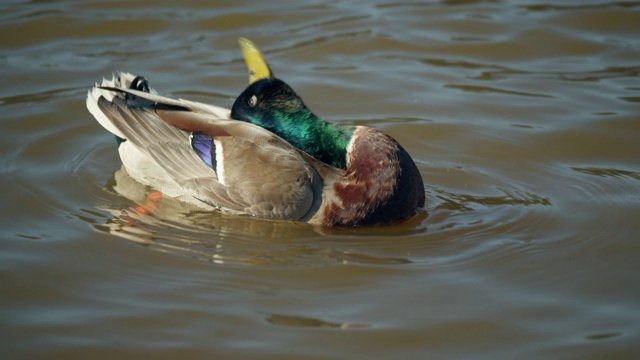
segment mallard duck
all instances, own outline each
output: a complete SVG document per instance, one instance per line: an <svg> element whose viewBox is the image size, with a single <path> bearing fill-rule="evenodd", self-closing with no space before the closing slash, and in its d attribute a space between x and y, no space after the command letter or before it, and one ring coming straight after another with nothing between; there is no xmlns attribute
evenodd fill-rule
<svg viewBox="0 0 640 360"><path fill-rule="evenodd" d="M248 39L239 40L249 71L249 86L235 101L231 109L180 99L174 99L158 95L145 78L120 71L88 91L87 107L101 125L116 136L120 156L124 167L132 178L165 194L208 210L215 209L273 219L293 219L324 226L348 226L397 222L413 216L424 204L425 196L422 178L413 160L397 141L380 131L366 126L340 126L324 121L313 114L289 85L274 76L258 48Z"/></svg>

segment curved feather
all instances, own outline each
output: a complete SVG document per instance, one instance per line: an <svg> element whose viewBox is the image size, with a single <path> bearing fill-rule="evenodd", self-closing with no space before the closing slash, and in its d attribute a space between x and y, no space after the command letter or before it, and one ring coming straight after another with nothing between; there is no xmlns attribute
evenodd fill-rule
<svg viewBox="0 0 640 360"><path fill-rule="evenodd" d="M124 138L135 148L162 168L168 177L183 190L183 194L208 205L267 218L294 219L309 218L317 211L322 201L323 182L315 167L309 164L307 157L284 140L261 128L251 124L189 111L187 105L152 94L142 93L150 103L128 101L126 97L116 96L109 100L101 95L97 100L97 108L109 122L110 131ZM224 172L224 180L200 158L189 142L191 132L197 132L203 136L210 136L215 145L218 172ZM102 88L103 91L119 91L138 96L141 92L128 89ZM147 184L155 187L159 184Z"/></svg>

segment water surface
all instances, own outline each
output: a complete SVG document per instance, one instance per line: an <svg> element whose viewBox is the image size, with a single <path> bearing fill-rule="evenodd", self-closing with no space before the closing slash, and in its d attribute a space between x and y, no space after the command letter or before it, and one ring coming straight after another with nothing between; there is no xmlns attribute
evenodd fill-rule
<svg viewBox="0 0 640 360"><path fill-rule="evenodd" d="M640 1L509 1L353 2L337 0L278 4L256 1L112 2L90 1L5 1L0 7L0 131L2 194L0 242L0 329L3 358L163 358L212 357L234 359L472 358L477 359L636 359L640 354L640 161ZM151 215L144 212L150 190L134 182L120 168L115 141L90 115L83 104L88 88L117 69L143 74L160 93L229 107L247 84L246 69L236 42L243 35L260 44L275 74L291 84L315 113L342 124L375 126L398 139L414 158L424 178L428 205L415 218L392 226L336 230L318 229L297 222L276 222L197 211L165 198Z"/></svg>

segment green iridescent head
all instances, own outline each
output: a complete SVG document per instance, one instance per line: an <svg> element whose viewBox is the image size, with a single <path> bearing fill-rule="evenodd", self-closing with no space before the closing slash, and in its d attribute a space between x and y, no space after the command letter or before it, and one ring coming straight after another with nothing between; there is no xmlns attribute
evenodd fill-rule
<svg viewBox="0 0 640 360"><path fill-rule="evenodd" d="M232 119L250 122L271 131L312 156L324 162L340 168L346 168L346 149L353 133L353 127L349 128L338 127L324 121L311 113L300 98L289 85L275 77L258 47L248 39L240 38L239 42L249 73L249 87L241 93L234 103L231 114Z"/></svg>
<svg viewBox="0 0 640 360"><path fill-rule="evenodd" d="M283 81L276 78L265 78L256 81L243 91L233 104L231 115L233 119L249 122L262 127L276 134L310 155L328 164L342 168L346 168L346 150L354 128L338 127L323 120L314 115L305 105L300 97Z"/></svg>

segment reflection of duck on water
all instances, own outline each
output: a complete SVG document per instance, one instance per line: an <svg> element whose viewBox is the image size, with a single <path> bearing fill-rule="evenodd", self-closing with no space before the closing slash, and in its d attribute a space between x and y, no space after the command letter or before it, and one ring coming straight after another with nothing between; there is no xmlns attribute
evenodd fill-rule
<svg viewBox="0 0 640 360"><path fill-rule="evenodd" d="M144 78L122 72L90 90L87 100L89 110L103 126L119 138L119 152L125 168L133 178L167 195L208 210L219 208L227 211L274 219L294 219L325 226L386 223L403 220L415 214L424 204L424 187L419 171L406 151L393 139L380 131L363 126L343 127L327 123L311 113L291 88L272 74L258 49L248 40L240 39L250 73L250 85L236 100L231 111L215 106L158 96Z"/></svg>
<svg viewBox="0 0 640 360"><path fill-rule="evenodd" d="M288 221L272 221L203 210L198 206L166 196L157 196L158 192L130 177L125 168L123 167L114 173L113 177L107 184L106 189L130 200L133 204L126 206L111 204L102 204L98 209L109 213L112 217L102 224L95 224L96 229L134 242L162 252L184 255L209 262L222 263L264 264L268 253L276 251L277 245L290 239L299 239L311 236L315 236L304 223Z"/></svg>
<svg viewBox="0 0 640 360"><path fill-rule="evenodd" d="M149 196L157 192L131 178L123 167L116 171L106 186L106 190L130 200L130 204L105 202L97 208L112 215L105 222L93 224L97 230L134 242L152 250L218 264L230 264L283 266L348 264L400 265L412 263L401 250L394 254L390 253L389 247L396 247L398 237L408 237L422 231L411 221L401 226L366 228L339 228L314 227L298 221L276 221L203 210L197 206L166 196L149 201ZM374 238L379 240L387 237L387 241L377 241L378 249L367 239ZM147 210L153 210L149 216Z"/></svg>

